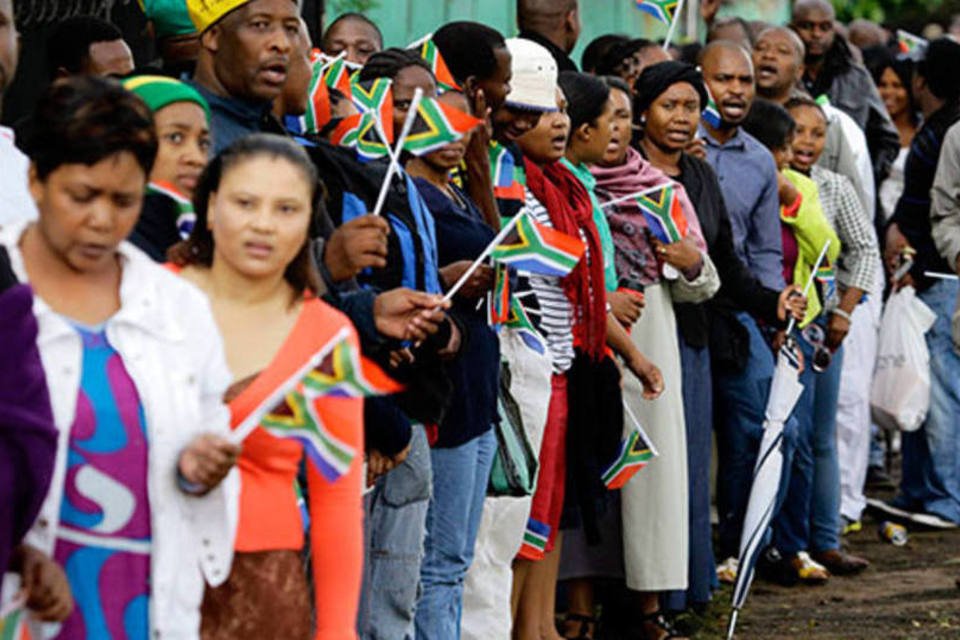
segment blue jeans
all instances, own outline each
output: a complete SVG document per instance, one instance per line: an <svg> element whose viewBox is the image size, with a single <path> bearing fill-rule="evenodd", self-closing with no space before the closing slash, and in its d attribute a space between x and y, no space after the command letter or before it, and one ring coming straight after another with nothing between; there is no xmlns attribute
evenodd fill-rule
<svg viewBox="0 0 960 640"><path fill-rule="evenodd" d="M960 357L953 351L951 335L951 317L960 287L956 281L941 281L918 295L937 315L935 323L926 336L930 359L931 389L929 412L921 428L902 435L902 477L900 494L894 502L903 508L931 513L960 524Z"/></svg>
<svg viewBox="0 0 960 640"><path fill-rule="evenodd" d="M710 469L712 453L712 412L713 398L709 348L693 348L687 344L681 334L679 341L682 371L682 388L687 440L689 524L689 556L688 587L687 591L670 591L665 600L665 607L671 610L683 610L692 605L704 605L710 601L713 592L718 586L710 517Z"/></svg>
<svg viewBox="0 0 960 640"><path fill-rule="evenodd" d="M496 438L493 429L457 447L431 449L431 459L434 472L433 493L427 515L426 553L421 568L422 597L417 607L415 620L417 640L458 640L460 636L460 625L464 579L473 558L475 544L496 446Z"/></svg>
<svg viewBox="0 0 960 640"><path fill-rule="evenodd" d="M717 486L717 502L719 515L717 558L738 557L742 525L752 484L753 474L763 433L764 415L775 362L772 352L754 320L747 313L738 313L737 318L747 330L749 338L749 360L741 372L714 371L714 419L719 457ZM783 449L785 469L789 467L796 430L795 421L791 418L784 427ZM781 480L778 502L785 493L786 482Z"/></svg>
<svg viewBox="0 0 960 640"><path fill-rule="evenodd" d="M815 372L812 367L814 347L797 331L797 340L805 359L805 367L799 378L804 388L793 414L798 424L798 433L791 467L784 467L789 476L788 492L782 507L774 520L774 544L784 556L791 556L801 551L821 552L840 548L840 474L836 430L836 418L843 353L842 347L834 354L829 367L822 373ZM827 324L822 315L816 322L823 328Z"/></svg>
<svg viewBox="0 0 960 640"><path fill-rule="evenodd" d="M413 638L415 609L420 592L420 573L424 550L425 525L431 490L431 457L423 427L415 425L412 432L410 453L402 464L379 479L374 489L365 498L365 522L366 548L363 582L358 618L358 630L362 640L409 640Z"/></svg>

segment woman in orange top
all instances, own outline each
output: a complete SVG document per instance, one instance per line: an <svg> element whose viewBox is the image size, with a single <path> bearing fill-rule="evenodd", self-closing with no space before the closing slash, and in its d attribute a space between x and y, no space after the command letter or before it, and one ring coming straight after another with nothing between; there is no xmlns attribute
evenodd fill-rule
<svg viewBox="0 0 960 640"><path fill-rule="evenodd" d="M190 238L173 249L171 257L183 276L207 293L222 336L235 384L226 392L234 428L337 333L347 327L351 346L360 349L356 334L346 317L317 298L308 252L308 238L317 181L316 172L305 153L293 143L277 136L255 135L234 143L208 166L195 196L197 222ZM240 459L241 491L235 559L229 580L221 587L207 590L202 611L203 639L272 638L341 640L354 638L362 565L362 455L356 455L343 475L331 483L310 462L306 462L316 615L313 627L308 585L301 556L304 525L297 505L296 480L304 449L298 440L277 438L259 427L245 441ZM313 402L326 429L355 452L362 452L362 399L325 398Z"/></svg>

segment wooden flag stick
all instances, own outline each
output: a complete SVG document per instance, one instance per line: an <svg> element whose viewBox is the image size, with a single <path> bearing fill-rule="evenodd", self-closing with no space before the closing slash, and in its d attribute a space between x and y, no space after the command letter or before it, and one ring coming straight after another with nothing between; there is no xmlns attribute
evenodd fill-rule
<svg viewBox="0 0 960 640"><path fill-rule="evenodd" d="M677 7L664 41L663 48L664 51L668 51L672 40L684 6L684 0L678 0Z"/></svg>
<svg viewBox="0 0 960 640"><path fill-rule="evenodd" d="M516 215L505 225L491 242L464 273L445 295L443 301L446 302L452 299L457 292L463 287L470 277L479 267L483 262L506 237L509 233L516 225L522 215L526 215L525 211L522 211Z"/></svg>
<svg viewBox="0 0 960 640"><path fill-rule="evenodd" d="M390 156L391 159L372 215L379 215L381 214L394 173L399 169L399 161L402 149L416 119L419 105L423 97L423 89L417 88L409 108L402 130L395 146L394 151Z"/></svg>

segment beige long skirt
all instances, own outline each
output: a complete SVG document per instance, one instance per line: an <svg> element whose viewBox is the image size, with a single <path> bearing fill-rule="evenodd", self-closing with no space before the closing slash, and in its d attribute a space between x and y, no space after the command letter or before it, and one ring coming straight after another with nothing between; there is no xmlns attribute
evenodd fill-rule
<svg viewBox="0 0 960 640"><path fill-rule="evenodd" d="M646 287L646 307L631 334L633 342L643 354L660 368L665 382L665 392L655 401L642 399L642 386L632 374L624 372L624 399L659 451L659 455L629 481L622 490L623 539L626 581L629 588L642 591L686 589L688 581L689 527L688 516L686 436L682 395L680 357L675 316L669 290L663 284ZM632 427L625 415L625 434Z"/></svg>

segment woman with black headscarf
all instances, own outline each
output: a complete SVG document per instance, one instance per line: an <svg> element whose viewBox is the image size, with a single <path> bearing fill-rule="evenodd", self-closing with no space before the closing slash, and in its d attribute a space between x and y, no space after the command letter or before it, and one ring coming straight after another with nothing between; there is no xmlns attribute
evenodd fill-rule
<svg viewBox="0 0 960 640"><path fill-rule="evenodd" d="M717 367L736 359L745 338L732 320L734 310L742 309L771 324L779 324L786 318L789 289L779 293L763 287L736 255L733 244L731 225L716 175L708 163L687 153L686 149L694 137L707 96L700 71L686 63L668 61L646 68L638 79L633 121L643 130L637 148L657 168L683 185L696 211L708 252L718 271L722 285L718 295L706 303L676 305L682 372L683 396L687 432L688 484L690 531L689 582L687 591L674 592L668 600L669 609L706 606L716 585L715 564L711 542L709 472L711 452L712 398L711 359Z"/></svg>

